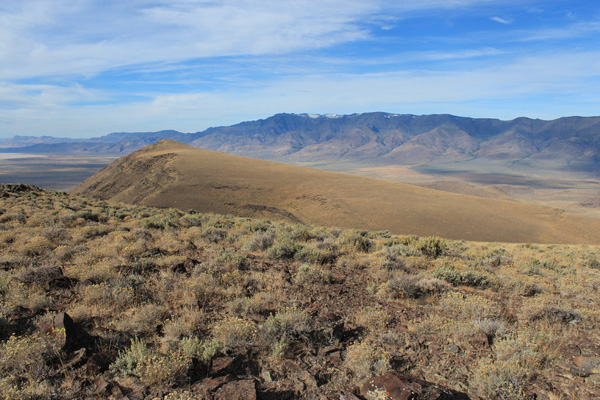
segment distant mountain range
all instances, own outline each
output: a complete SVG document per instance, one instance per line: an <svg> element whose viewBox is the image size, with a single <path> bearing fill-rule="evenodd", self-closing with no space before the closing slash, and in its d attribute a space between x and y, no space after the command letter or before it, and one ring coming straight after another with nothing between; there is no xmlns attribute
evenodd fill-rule
<svg viewBox="0 0 600 400"><path fill-rule="evenodd" d="M163 139L171 139L197 147L262 159L295 163L359 162L374 165L408 165L461 162L475 159L516 163L523 166L550 165L556 168L597 173L600 169L600 117L567 117L549 121L525 118L519 118L509 121L494 119L468 118L449 115L416 115L375 112L347 115L278 114L263 120L244 122L231 126L210 128L202 132L185 133L169 130L156 132L114 133L99 138L79 139L17 137L0 141L0 152L52 154L96 154L121 156Z"/></svg>

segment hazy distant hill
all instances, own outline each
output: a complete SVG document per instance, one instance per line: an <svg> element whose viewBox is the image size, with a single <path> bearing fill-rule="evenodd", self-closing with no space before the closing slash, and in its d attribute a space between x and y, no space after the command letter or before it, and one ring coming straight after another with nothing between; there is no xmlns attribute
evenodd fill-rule
<svg viewBox="0 0 600 400"><path fill-rule="evenodd" d="M84 139L76 139L54 138L45 136L40 138L17 136L11 139L0 141L0 152L11 152L45 154L80 154L82 153L90 155L120 155L127 154L139 149L144 146L151 144L163 139L184 140L190 136L173 130L166 130L156 132L140 132L130 133L122 132L112 133L98 138Z"/></svg>
<svg viewBox="0 0 600 400"><path fill-rule="evenodd" d="M298 114L278 114L263 120L244 122L232 126L211 128L201 132L185 134L175 131L164 131L148 133L114 133L103 137L86 140L46 141L32 145L27 141L12 140L8 146L0 142L0 148L14 152L111 154L123 155L162 139L172 139L198 147L262 159L301 163L329 163L339 161L354 161L376 165L444 163L477 159L499 161L516 162L524 168L538 165L597 173L600 161L600 117L569 117L548 121L520 118L509 121L457 117L450 115L400 115L379 112L338 116Z"/></svg>
<svg viewBox="0 0 600 400"><path fill-rule="evenodd" d="M30 147L38 145L48 145L60 143L64 144L71 143L75 143L83 141L82 139L75 139L45 136L35 137L37 136L21 136L17 135L12 138L4 139L0 139L0 148L2 152L6 152L8 149L17 148L21 148Z"/></svg>
<svg viewBox="0 0 600 400"><path fill-rule="evenodd" d="M100 198L153 206L267 218L322 225L373 230L386 230L400 234L437 235L447 238L486 241L561 243L600 243L600 220L572 216L552 208L522 204L509 201L454 194L395 182L361 177L236 156L214 151L199 149L175 141L164 140L119 159L75 188L71 193Z"/></svg>

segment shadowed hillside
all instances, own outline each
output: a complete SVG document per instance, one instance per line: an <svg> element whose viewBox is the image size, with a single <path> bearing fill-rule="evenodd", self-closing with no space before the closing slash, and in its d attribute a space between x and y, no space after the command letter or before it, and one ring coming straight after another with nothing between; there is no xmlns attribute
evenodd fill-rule
<svg viewBox="0 0 600 400"><path fill-rule="evenodd" d="M374 230L388 230L397 234L435 235L447 238L486 241L555 243L600 243L600 221L570 215L551 208L449 193L404 184L252 159L196 148L173 141L163 140L118 160L75 188L72 193L87 196L153 206L248 216L260 216L310 224Z"/></svg>
<svg viewBox="0 0 600 400"><path fill-rule="evenodd" d="M333 116L284 114L278 114L264 120L250 121L227 127L212 128L193 134L186 142L198 147L264 159L288 162L300 162L321 163L337 161L369 162L380 165L401 164L405 165L465 161L477 159L517 162L520 168L532 166L554 169L563 168L595 172L599 153L598 133L600 129L600 117L567 117L549 121L525 118L519 118L509 121L493 119L459 117L451 115L421 115L378 113L358 114ZM552 160L553 165L546 165L546 160Z"/></svg>

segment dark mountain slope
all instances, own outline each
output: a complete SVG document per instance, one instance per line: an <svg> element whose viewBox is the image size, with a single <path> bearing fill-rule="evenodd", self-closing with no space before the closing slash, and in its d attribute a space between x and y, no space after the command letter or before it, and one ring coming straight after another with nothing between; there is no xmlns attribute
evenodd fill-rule
<svg viewBox="0 0 600 400"><path fill-rule="evenodd" d="M469 160L506 161L507 165L517 163L523 167L584 171L596 174L600 171L600 117L569 117L548 121L520 118L511 121L467 118L448 115L401 115L378 112L337 116L318 116L303 114L278 114L263 120L243 122L232 126L211 128L201 132L186 134L174 131L165 131L150 133L116 133L90 140L41 143L31 146L24 142L19 148L14 140L8 145L0 145L3 151L32 153L105 154L123 155L162 139L172 139L198 147L257 158L292 163L306 163L359 162L373 165L447 163Z"/></svg>

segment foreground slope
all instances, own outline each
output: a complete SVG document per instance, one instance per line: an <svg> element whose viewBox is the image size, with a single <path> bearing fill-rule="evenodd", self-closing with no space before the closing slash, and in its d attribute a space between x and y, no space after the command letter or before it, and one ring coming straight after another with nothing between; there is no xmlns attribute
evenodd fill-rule
<svg viewBox="0 0 600 400"><path fill-rule="evenodd" d="M599 246L474 243L309 226L112 203L19 185L0 185L0 399L195 399L212 400L250 398L263 399L407 399L399 385L409 386L411 398L470 400L594 399L600 392L600 291L600 250Z"/></svg>
<svg viewBox="0 0 600 400"><path fill-rule="evenodd" d="M354 176L252 159L196 148L173 141L164 140L117 160L75 188L72 193L87 196L152 206L249 216L260 216L310 224L389 231L400 234L435 235L447 238L486 241L557 243L600 243L600 221L569 215L555 209L500 200L480 198L449 193L393 182Z"/></svg>

